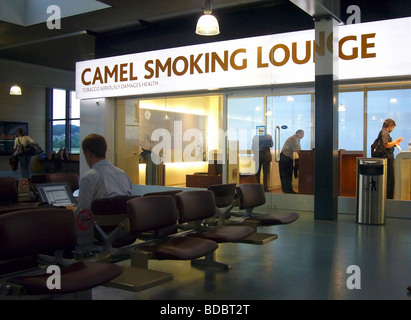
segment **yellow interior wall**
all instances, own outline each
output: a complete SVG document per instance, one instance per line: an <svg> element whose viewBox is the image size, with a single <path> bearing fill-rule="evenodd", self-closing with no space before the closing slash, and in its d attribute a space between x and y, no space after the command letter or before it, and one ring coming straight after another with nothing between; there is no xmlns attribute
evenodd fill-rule
<svg viewBox="0 0 411 320"><path fill-rule="evenodd" d="M166 98L144 99L139 100L135 99L119 100L117 104L118 109L117 117L124 119L132 119L134 115L128 115L120 109L125 105L134 104L139 109L158 110L188 114L207 115L207 148L208 152L223 146L219 142L219 127L222 126L222 96L215 96L202 96ZM118 120L117 125L121 127L117 129L118 153L118 161L127 173L132 176L132 183L145 184L145 164L140 163L136 169L132 166L126 164L132 156L134 164L137 160L133 156L127 155L130 152L137 155L142 151L141 146L137 146L138 150L136 151L136 146L130 147L131 142L123 137L123 133L127 120ZM208 172L208 165L207 161L201 161L197 162L176 162L166 163L165 186L185 186L186 178L186 174L192 174L196 172ZM138 137L134 137L133 141L138 141ZM139 118L135 120L139 123Z"/></svg>

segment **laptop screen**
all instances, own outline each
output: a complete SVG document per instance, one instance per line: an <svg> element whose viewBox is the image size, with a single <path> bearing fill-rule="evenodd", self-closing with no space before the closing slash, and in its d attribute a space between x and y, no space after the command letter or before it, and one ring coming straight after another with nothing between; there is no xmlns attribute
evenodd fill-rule
<svg viewBox="0 0 411 320"><path fill-rule="evenodd" d="M39 192L39 201L46 202L52 205L57 206L64 206L75 205L75 201L71 189L67 183L47 183L43 184L36 184L37 191Z"/></svg>

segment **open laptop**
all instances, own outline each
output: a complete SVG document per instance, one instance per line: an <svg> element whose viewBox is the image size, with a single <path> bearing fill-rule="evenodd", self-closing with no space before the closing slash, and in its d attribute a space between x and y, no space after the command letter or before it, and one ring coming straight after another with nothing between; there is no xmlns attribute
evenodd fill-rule
<svg viewBox="0 0 411 320"><path fill-rule="evenodd" d="M62 207L63 206L76 205L76 201L74 200L73 193L70 187L67 183L46 183L42 184L36 184L36 188L38 192L39 196L39 201L50 204L50 205Z"/></svg>

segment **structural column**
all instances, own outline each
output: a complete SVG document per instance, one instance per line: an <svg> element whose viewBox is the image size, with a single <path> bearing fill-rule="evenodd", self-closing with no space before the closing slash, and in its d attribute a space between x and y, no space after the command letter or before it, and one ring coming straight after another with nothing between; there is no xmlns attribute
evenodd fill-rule
<svg viewBox="0 0 411 320"><path fill-rule="evenodd" d="M315 21L315 182L314 205L314 219L319 220L337 220L338 212L339 172L338 145L338 86L337 82L338 78L338 22L330 15L314 17Z"/></svg>

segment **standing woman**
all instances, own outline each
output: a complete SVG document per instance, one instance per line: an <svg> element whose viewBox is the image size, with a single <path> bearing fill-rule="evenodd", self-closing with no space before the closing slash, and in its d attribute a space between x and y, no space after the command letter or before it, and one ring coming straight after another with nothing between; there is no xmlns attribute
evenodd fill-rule
<svg viewBox="0 0 411 320"><path fill-rule="evenodd" d="M29 179L31 178L30 165L31 159L31 155L25 152L23 152L23 153L19 155L19 160L21 168L21 174L22 178L26 178ZM20 146L25 146L29 144L34 143L33 139L27 135L25 135L22 129L18 127L17 132L17 137L15 138L14 149L15 149Z"/></svg>
<svg viewBox="0 0 411 320"><path fill-rule="evenodd" d="M387 190L386 199L393 199L394 197L395 182L394 173L394 147L398 147L404 138L400 137L393 141L390 134L394 129L396 125L395 121L389 118L384 121L380 134L381 140L386 152L387 164Z"/></svg>

